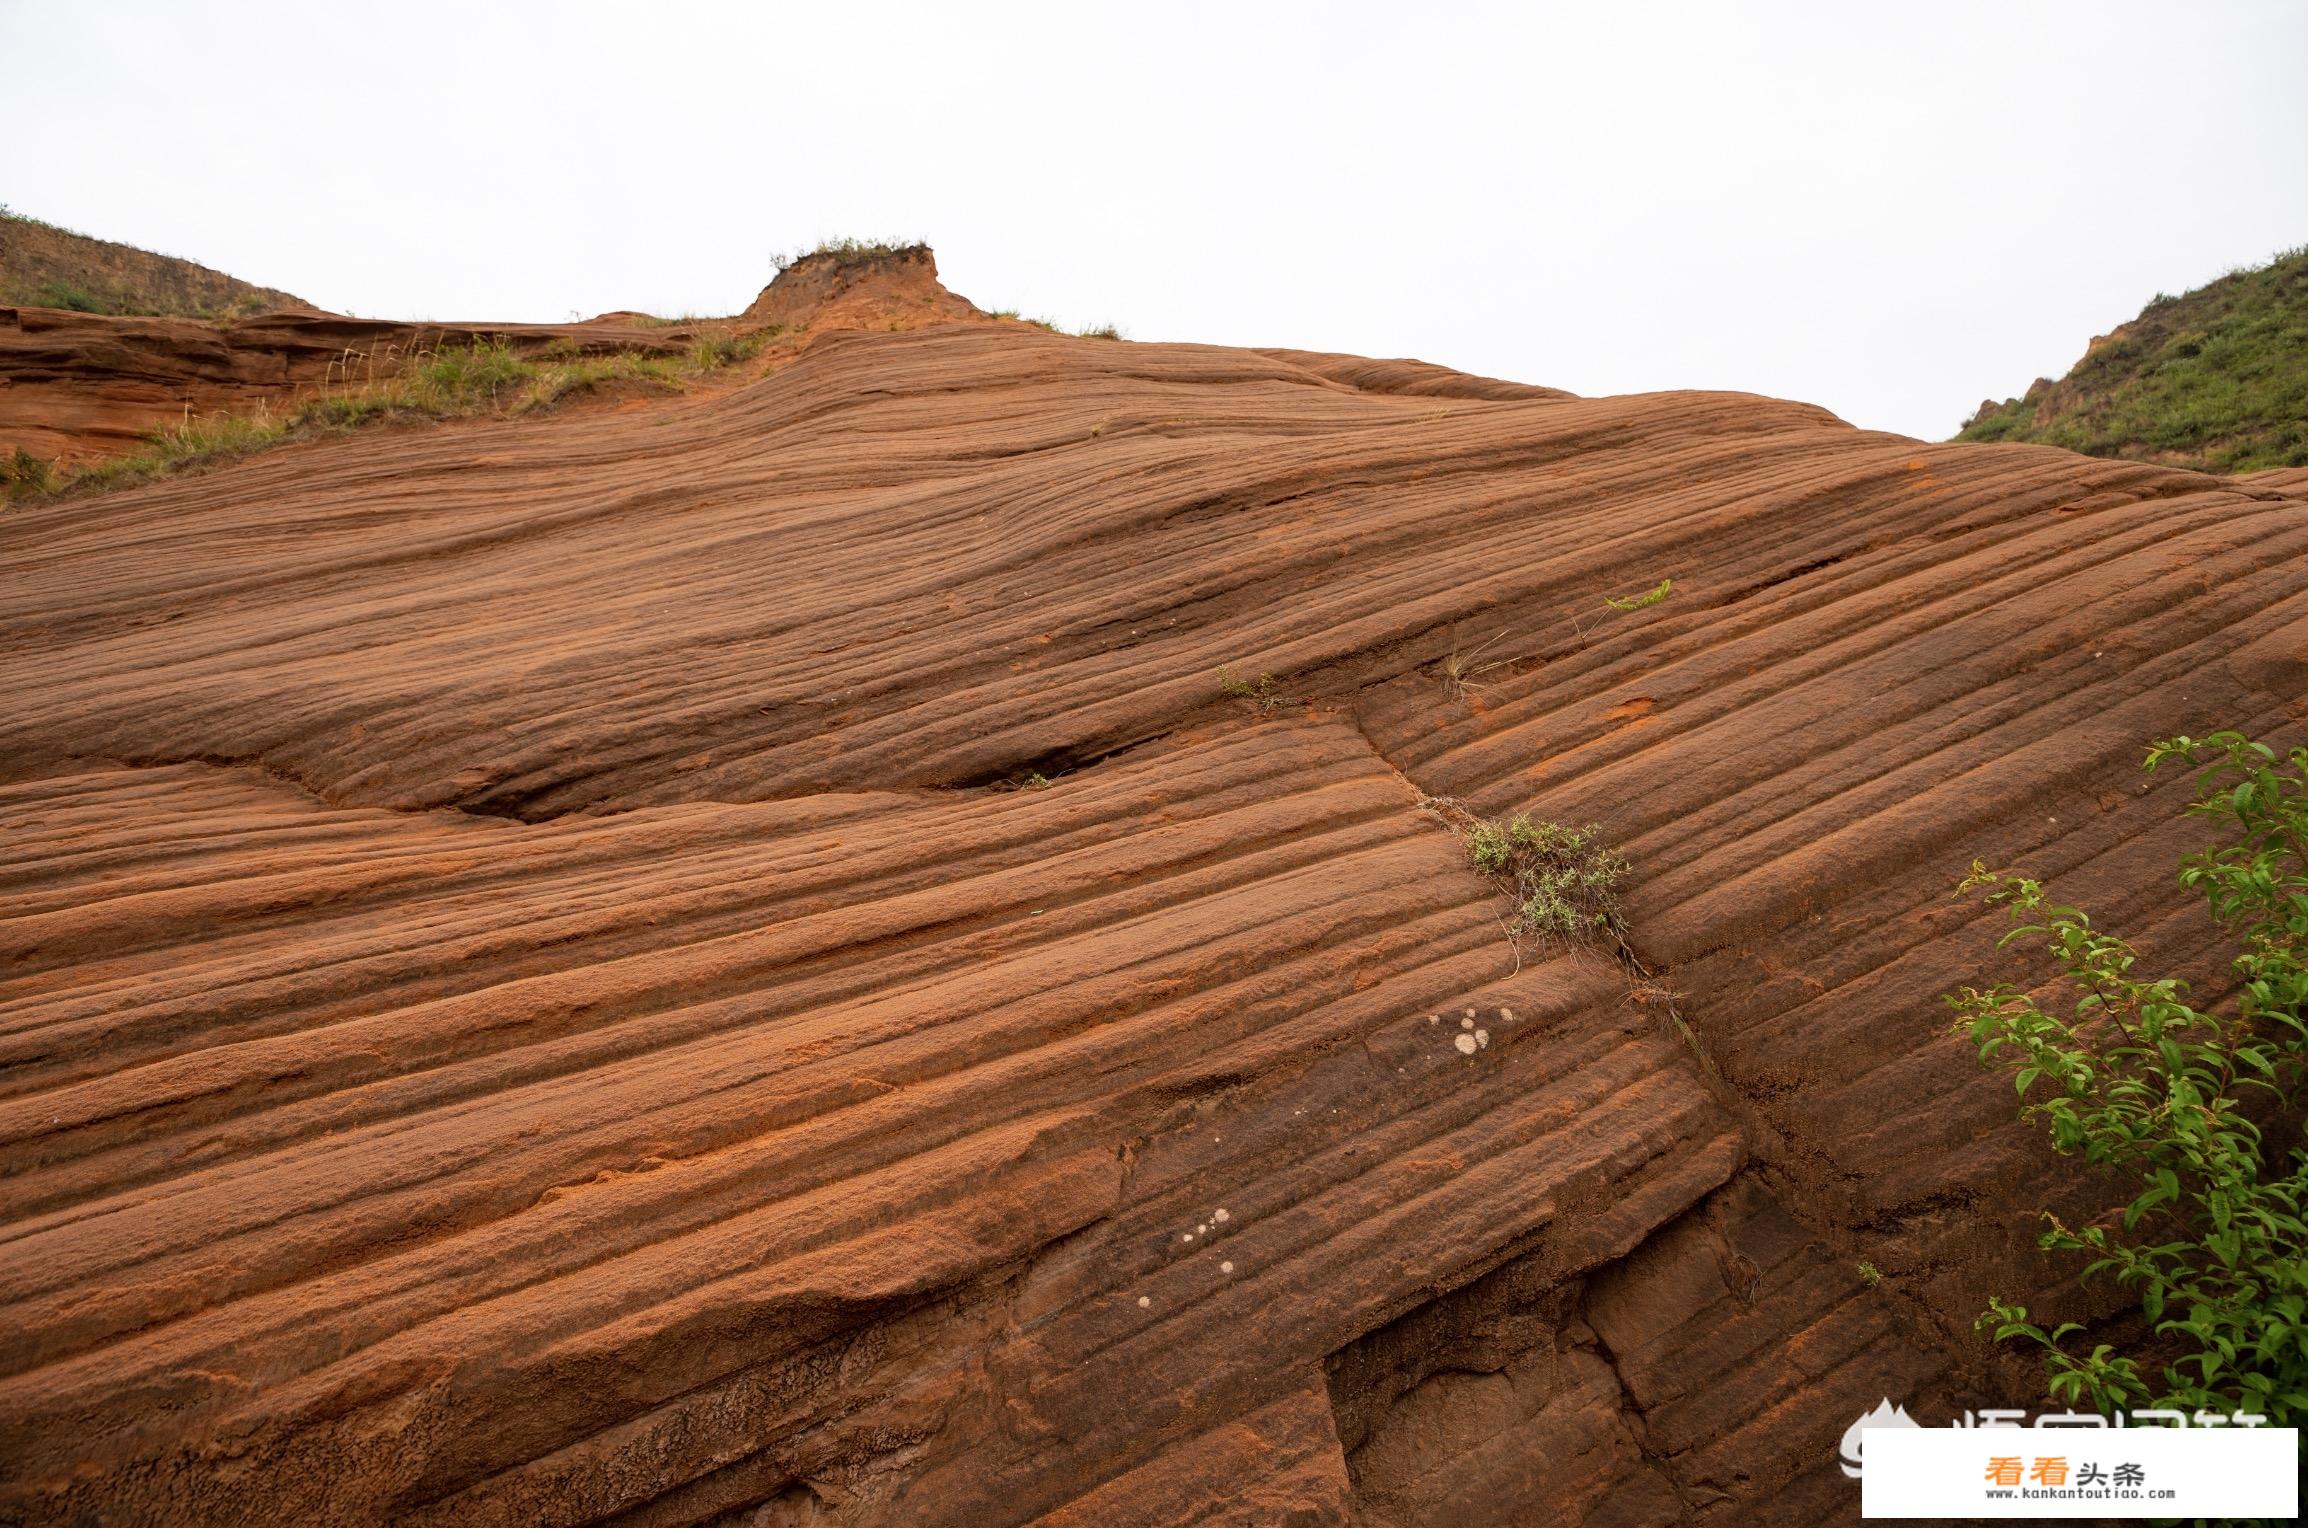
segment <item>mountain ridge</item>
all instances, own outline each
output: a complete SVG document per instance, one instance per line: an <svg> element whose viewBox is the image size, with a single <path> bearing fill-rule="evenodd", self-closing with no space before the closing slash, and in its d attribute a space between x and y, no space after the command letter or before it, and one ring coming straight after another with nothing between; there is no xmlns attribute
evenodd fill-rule
<svg viewBox="0 0 2308 1528"><path fill-rule="evenodd" d="M0 306L54 307L89 313L227 320L273 311L320 316L324 311L289 293L248 282L193 261L79 233L0 207Z"/></svg>

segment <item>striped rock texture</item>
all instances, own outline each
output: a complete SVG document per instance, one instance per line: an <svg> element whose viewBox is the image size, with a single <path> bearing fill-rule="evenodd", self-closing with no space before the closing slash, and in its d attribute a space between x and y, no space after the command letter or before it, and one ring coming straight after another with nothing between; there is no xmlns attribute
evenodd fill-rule
<svg viewBox="0 0 2308 1528"><path fill-rule="evenodd" d="M2037 1210L2094 1201L1947 1031L1938 993L1996 974L1995 923L1948 894L1972 858L2027 864L2159 953L2214 970L2203 920L2171 880L2189 782L2138 772L2149 737L2226 725L2294 739L2308 709L2308 494L2289 476L2227 480L2025 446L1932 446L1851 429L1815 407L1716 393L1586 400L1398 361L1084 340L978 323L825 335L773 376L707 397L349 437L0 520L0 1373L0 1517L71 1522L1068 1524L1839 1521L1857 1517L1836 1440L1884 1394L1926 1417L2030 1394L1969 1329L1988 1292L2081 1301L2031 1249ZM1516 948L1449 823L1461 811L1598 822L1633 862L1631 967L1589 950ZM1627 614L1601 603L1669 578L1671 598Z"/></svg>

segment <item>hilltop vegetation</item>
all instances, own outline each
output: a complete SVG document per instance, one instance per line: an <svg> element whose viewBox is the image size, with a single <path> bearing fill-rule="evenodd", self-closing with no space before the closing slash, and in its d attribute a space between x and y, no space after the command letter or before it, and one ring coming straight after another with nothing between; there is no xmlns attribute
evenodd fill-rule
<svg viewBox="0 0 2308 1528"><path fill-rule="evenodd" d="M773 253L771 259L774 270L781 273L798 264L809 261L822 261L841 269L891 259L928 253L929 247L925 240L876 239L844 237L822 241L812 249Z"/></svg>
<svg viewBox="0 0 2308 1528"><path fill-rule="evenodd" d="M99 314L172 316L217 320L270 311L317 311L290 293L251 284L196 263L77 233L0 207L0 304L60 308Z"/></svg>
<svg viewBox="0 0 2308 1528"><path fill-rule="evenodd" d="M2095 456L2142 459L2224 473L2308 464L2308 245L2254 268L2241 269L2177 298L2159 293L2136 319L2093 343L2084 358L2058 383L2040 380L2021 398L1982 405L1955 438L1966 441L2017 440L2054 444Z"/></svg>

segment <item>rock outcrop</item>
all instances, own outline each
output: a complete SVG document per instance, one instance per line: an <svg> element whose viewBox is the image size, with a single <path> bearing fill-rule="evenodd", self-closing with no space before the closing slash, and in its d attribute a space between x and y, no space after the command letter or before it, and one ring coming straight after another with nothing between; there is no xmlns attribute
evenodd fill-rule
<svg viewBox="0 0 2308 1528"><path fill-rule="evenodd" d="M831 246L791 259L740 316L745 323L783 328L908 330L939 322L983 321L989 318L966 299L947 290L939 280L933 251L926 244Z"/></svg>
<svg viewBox="0 0 2308 1528"><path fill-rule="evenodd" d="M916 246L869 255L811 255L792 262L737 319L668 322L626 310L568 324L404 323L350 318L301 308L221 321L142 315L116 316L54 308L0 306L0 460L18 449L66 467L134 450L156 428L211 414L285 410L308 398L362 387L433 351L484 342L503 342L524 355L678 354L705 336L761 336L779 361L802 350L818 333L861 328L900 332L950 322L997 322L940 284L932 251Z"/></svg>
<svg viewBox="0 0 2308 1528"><path fill-rule="evenodd" d="M2202 919L2171 880L2188 782L2139 775L2148 737L2221 725L2297 738L2308 709L2308 504L2290 478L2233 481L2034 446L1919 445L1771 399L1697 392L1595 400L1352 357L1071 340L1014 324L825 331L777 375L733 391L585 417L480 422L299 445L192 478L15 511L0 522L0 669L16 702L0 720L0 1202L0 1514L54 1520L520 1523L1827 1522L1857 1515L1835 1442L1884 1394L1925 1418L2026 1393L1969 1328L1989 1291L2075 1302L2031 1248L2036 1210L2094 1201L1947 1031L1937 994L1995 970L1995 923L1947 894L1972 857L2026 864L2157 950L2208 962ZM1628 912L1646 981L1593 951L1514 949L1438 798L1476 812L1598 822L1637 866ZM1672 598L1628 614L1602 602L1672 576Z"/></svg>
<svg viewBox="0 0 2308 1528"><path fill-rule="evenodd" d="M134 450L154 429L210 414L288 410L304 399L390 377L413 356L498 339L527 355L555 347L563 353L678 352L697 340L698 327L613 318L569 325L408 324L316 314L272 313L227 323L150 316L107 316L50 308L0 307L0 458L20 448L43 460L70 466Z"/></svg>

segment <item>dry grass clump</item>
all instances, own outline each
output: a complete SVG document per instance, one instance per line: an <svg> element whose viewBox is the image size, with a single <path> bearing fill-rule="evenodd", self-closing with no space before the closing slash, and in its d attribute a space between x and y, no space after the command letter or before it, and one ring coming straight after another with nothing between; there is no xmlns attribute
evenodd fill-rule
<svg viewBox="0 0 2308 1528"><path fill-rule="evenodd" d="M1500 631L1471 650L1463 651L1455 645L1439 664L1440 676L1447 687L1460 698L1472 703L1486 686L1478 677L1517 661L1507 657L1482 662L1483 655L1504 636L1506 632Z"/></svg>
<svg viewBox="0 0 2308 1528"><path fill-rule="evenodd" d="M926 242L919 239L908 240L840 238L823 241L810 250L777 253L772 256L772 266L779 273L804 260L819 259L827 260L840 267L908 254L927 248Z"/></svg>
<svg viewBox="0 0 2308 1528"><path fill-rule="evenodd" d="M1261 673L1254 679L1247 679L1235 673L1230 666L1221 665L1217 671L1221 696L1247 701L1260 713L1269 713L1294 703L1293 698L1282 693L1277 680L1271 673Z"/></svg>

